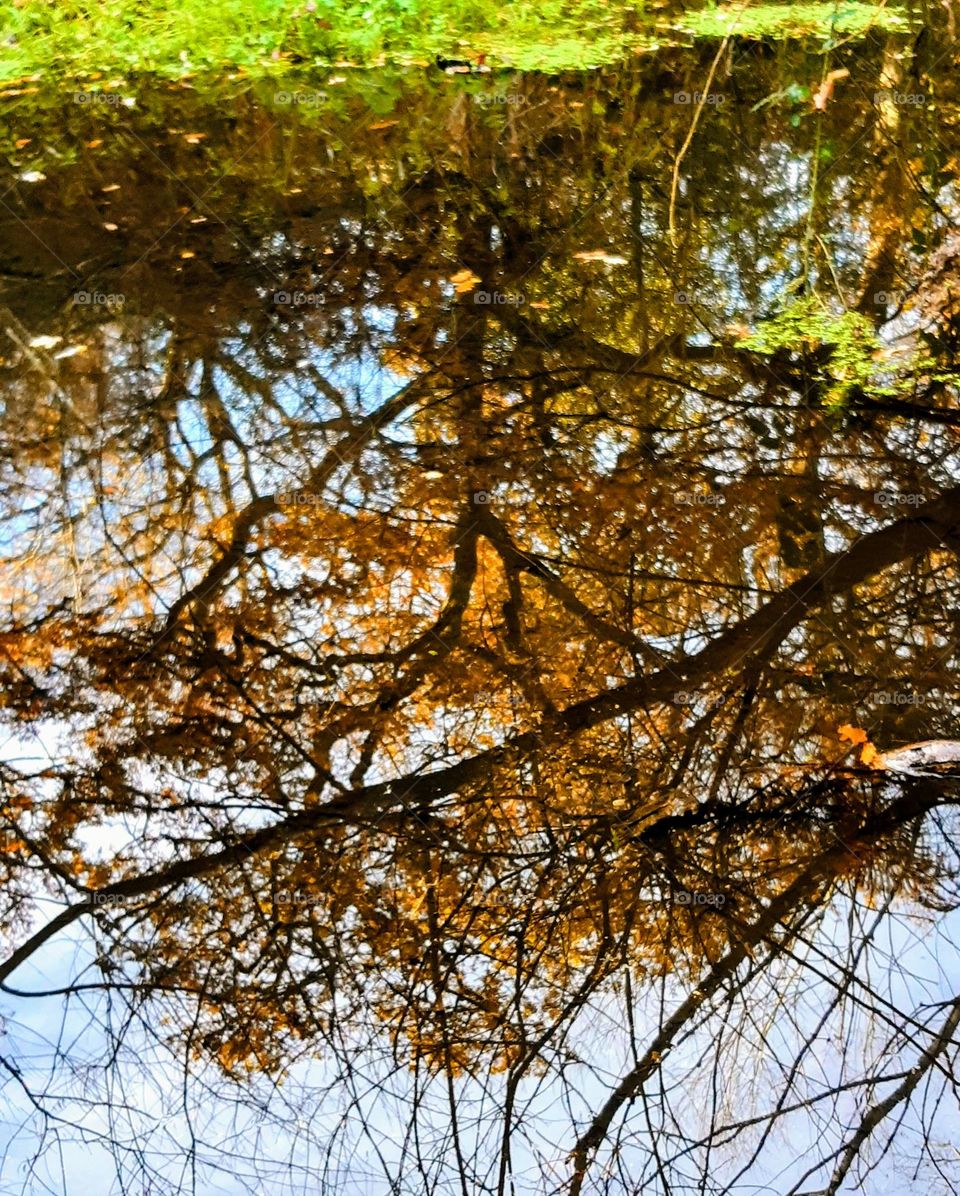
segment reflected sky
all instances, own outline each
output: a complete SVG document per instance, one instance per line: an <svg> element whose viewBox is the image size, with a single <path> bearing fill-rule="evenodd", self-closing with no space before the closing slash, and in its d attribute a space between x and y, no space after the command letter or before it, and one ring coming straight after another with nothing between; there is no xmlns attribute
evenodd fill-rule
<svg viewBox="0 0 960 1196"><path fill-rule="evenodd" d="M704 74L695 54L666 53L611 71L565 77L359 74L292 102L269 83L105 88L135 103L83 104L44 90L9 104L11 143L0 205L0 546L3 556L4 918L18 944L68 905L76 912L5 981L15 990L72 989L39 999L6 991L11 1191L70 1190L51 1112L100 1136L90 1191L696 1192L953 1191L958 1125L951 1075L956 984L956 780L893 774L877 754L920 740L957 737L957 405L956 80L931 51L895 37L831 52L851 72L817 108L822 59L751 43L731 51L703 108L679 100ZM862 1144L856 1135L889 1097L892 1116Z"/></svg>

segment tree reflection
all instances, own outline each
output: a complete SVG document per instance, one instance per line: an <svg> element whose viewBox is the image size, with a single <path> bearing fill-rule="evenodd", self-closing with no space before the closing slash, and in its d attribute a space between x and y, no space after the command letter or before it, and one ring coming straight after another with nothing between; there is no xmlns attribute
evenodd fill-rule
<svg viewBox="0 0 960 1196"><path fill-rule="evenodd" d="M904 909L930 922L955 907L956 783L884 773L837 733L849 725L882 747L955 734L956 590L960 497L955 458L953 164L950 118L840 99L792 124L787 101L756 106L801 64L737 62L684 160L676 241L668 237L671 165L691 112L661 99L687 80L667 57L656 66L568 86L517 78L511 104L481 104L465 86L411 88L395 121L372 119L363 96L281 116L241 94L225 112L199 97L148 95L135 125L111 129L122 143L76 153L46 189L20 190L0 236L6 259L2 480L5 557L2 696L11 738L4 767L3 924L17 945L0 971L6 982L57 934L89 929L95 951L67 985L108 1027L112 1059L154 1040L219 1093L210 1125L234 1098L266 1125L287 1099L327 1160L291 1163L287 1183L360 1190L359 1171L335 1178L379 1102L406 1115L376 1147L391 1191L730 1191L782 1168L774 1133L802 1144L784 1189L841 1191L905 1124L911 1166L956 1177L943 1136L960 1004L912 985L895 959ZM129 1162L125 1115L95 1125L125 1179L183 1191L139 1122L140 1154ZM325 1090L260 1104L264 1078L294 1076L307 1058L322 1060ZM8 1064L50 1130L61 1088ZM43 283L22 269L23 221L60 270ZM891 45L849 83L862 96L901 62ZM214 1167L222 1148L196 1139L185 1152ZM65 904L52 921L34 911L43 892ZM318 1098L344 1120L308 1123ZM104 197L122 193L122 213L104 223ZM252 1147L246 1189L266 1174Z"/></svg>

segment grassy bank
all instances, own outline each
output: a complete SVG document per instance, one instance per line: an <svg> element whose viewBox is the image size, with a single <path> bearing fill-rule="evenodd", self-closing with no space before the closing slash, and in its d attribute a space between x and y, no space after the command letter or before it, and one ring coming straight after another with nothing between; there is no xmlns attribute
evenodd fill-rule
<svg viewBox="0 0 960 1196"><path fill-rule="evenodd" d="M295 67L377 66L386 62L428 66L436 54L462 56L486 54L491 65L550 71L601 66L678 39L742 34L753 37L813 36L824 40L861 35L870 28L903 29L907 23L897 10L864 3L736 4L665 16L663 6L650 15L639 4L617 0L530 0L501 4L485 0L367 0L360 4L334 0L110 0L4 0L0 8L0 81L9 82L33 75L70 79L96 74L150 73L167 76L236 69L259 75Z"/></svg>

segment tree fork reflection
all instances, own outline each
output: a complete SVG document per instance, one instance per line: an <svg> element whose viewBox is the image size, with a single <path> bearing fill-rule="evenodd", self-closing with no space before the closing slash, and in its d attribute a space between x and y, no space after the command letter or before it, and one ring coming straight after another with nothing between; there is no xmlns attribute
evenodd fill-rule
<svg viewBox="0 0 960 1196"><path fill-rule="evenodd" d="M833 554L826 562L697 654L671 663L666 669L572 705L535 730L508 738L504 744L440 770L367 786L328 801L315 810L304 811L277 825L249 834L230 847L211 856L179 861L158 873L105 886L97 895L101 898L138 896L155 892L254 855L325 823L372 819L399 806L433 802L453 794L482 775L533 752L557 735L585 730L628 709L639 709L666 700L678 683L699 685L730 670L744 671L755 657L763 658L828 596L848 591L882 569L910 557L955 543L960 529L960 492L960 487L918 509L916 513L862 538L844 553ZM1 981L54 934L95 906L93 897L62 913L0 967Z"/></svg>

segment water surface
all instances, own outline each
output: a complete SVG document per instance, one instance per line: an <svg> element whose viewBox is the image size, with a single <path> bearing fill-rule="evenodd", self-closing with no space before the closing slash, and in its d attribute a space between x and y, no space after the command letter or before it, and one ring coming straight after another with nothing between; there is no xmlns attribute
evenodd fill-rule
<svg viewBox="0 0 960 1196"><path fill-rule="evenodd" d="M90 901L7 982L21 992L69 988L44 1001L10 994L10 1190L77 1191L74 1137L46 1114L86 1126L103 1192L749 1192L957 1191L956 1024L956 781L883 771L876 754L924 739L958 739L957 182L957 84L948 47L894 33L819 54L757 42L641 57L618 69L569 75L368 71L260 82L110 83L8 97L0 213L0 354L6 919L18 944L62 903ZM51 1046L61 1016L73 1046Z"/></svg>

